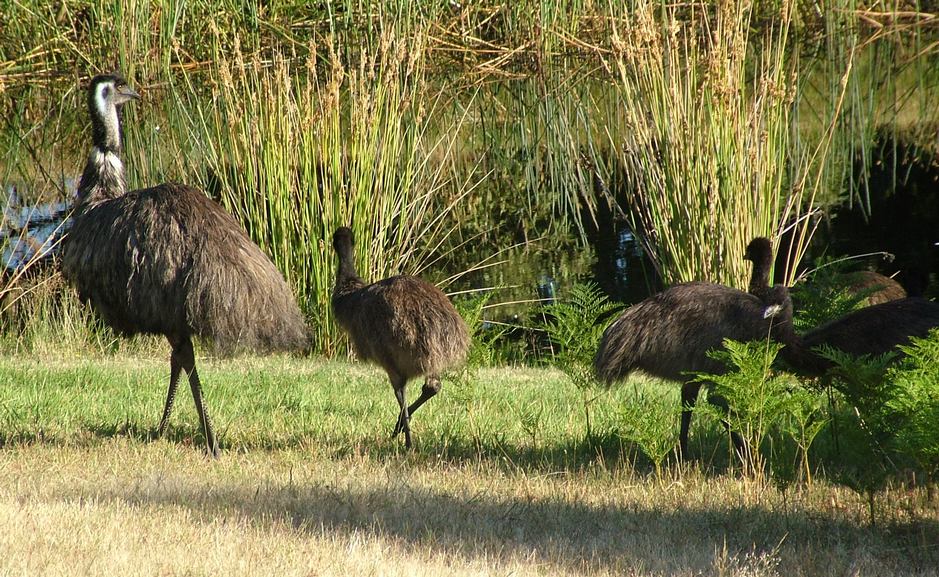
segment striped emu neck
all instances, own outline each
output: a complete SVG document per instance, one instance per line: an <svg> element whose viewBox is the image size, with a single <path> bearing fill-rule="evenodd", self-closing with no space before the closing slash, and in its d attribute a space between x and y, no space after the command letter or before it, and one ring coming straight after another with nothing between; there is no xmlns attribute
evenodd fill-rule
<svg viewBox="0 0 939 577"><path fill-rule="evenodd" d="M89 156L79 184L78 191L77 206L91 206L107 200L117 198L125 194L126 188L123 164L116 150L103 149L94 145Z"/></svg>
<svg viewBox="0 0 939 577"><path fill-rule="evenodd" d="M119 156L122 146L121 113L123 103L139 96L118 76L101 75L93 79L88 94L87 102L92 130L92 148L79 183L77 205L81 207L93 206L98 203L124 195L126 190L123 164Z"/></svg>

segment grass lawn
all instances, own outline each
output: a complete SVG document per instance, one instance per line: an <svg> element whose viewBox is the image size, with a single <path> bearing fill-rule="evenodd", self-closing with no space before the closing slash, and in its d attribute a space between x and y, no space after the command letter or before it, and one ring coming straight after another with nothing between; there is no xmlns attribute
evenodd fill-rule
<svg viewBox="0 0 939 577"><path fill-rule="evenodd" d="M200 373L222 448L221 459L207 460L190 395L183 383L167 440L152 441L164 396L169 363L163 359L116 357L89 360L4 357L0 363L0 575L785 575L939 575L939 504L922 489L897 486L878 498L877 526L869 525L866 498L828 483L822 474L811 487L759 485L726 469L727 442L713 423L700 422L693 430L697 465L656 478L617 432L621 408L633 395L634 383L618 387L591 404L592 440L586 441L582 395L555 370L483 369L461 384L445 381L443 391L413 417L414 452L403 450L403 439L389 439L397 408L385 374L368 365L282 358L199 361ZM661 386L637 380L637 387Z"/></svg>

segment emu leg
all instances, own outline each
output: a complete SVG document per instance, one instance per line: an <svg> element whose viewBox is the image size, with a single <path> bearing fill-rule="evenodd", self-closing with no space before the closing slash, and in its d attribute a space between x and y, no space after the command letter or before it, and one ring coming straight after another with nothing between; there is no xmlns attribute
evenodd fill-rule
<svg viewBox="0 0 939 577"><path fill-rule="evenodd" d="M166 430L175 399L181 367L181 363L178 353L178 343L172 339L168 339L172 347L170 360L171 362L171 372L169 386L162 416L157 432L157 438L162 437Z"/></svg>
<svg viewBox="0 0 939 577"><path fill-rule="evenodd" d="M207 447L207 452L213 457L218 457L218 447L211 424L211 422L207 414L204 401L202 395L201 384L195 366L193 347L190 339L187 336L180 344L180 358L182 366L189 375L189 380L195 404L206 441Z"/></svg>
<svg viewBox="0 0 939 577"><path fill-rule="evenodd" d="M688 458L688 438L693 408L697 399L701 385L701 383L693 382L695 383L686 383L682 386L681 395L682 408L679 443L680 459L684 460Z"/></svg>
<svg viewBox="0 0 939 577"><path fill-rule="evenodd" d="M409 449L412 447L409 423L409 412L405 397L406 387L406 379L402 378L392 378L392 384L400 409L398 423L404 423L401 427L405 435L405 447ZM392 437L396 436L398 428L396 425L395 432Z"/></svg>
<svg viewBox="0 0 939 577"><path fill-rule="evenodd" d="M745 465L749 465L750 461L749 449L744 439L736 432L732 429L729 422L725 419L721 419L721 423L730 435L737 455ZM718 395L708 395L708 402L717 407L725 414L729 414L729 406L726 400L722 397Z"/></svg>
<svg viewBox="0 0 939 577"><path fill-rule="evenodd" d="M409 420L420 406L439 392L441 385L439 378L435 376L431 376L426 378L424 385L422 387L421 395L409 406L407 411ZM393 432L392 436L396 436L403 430L404 422L400 417Z"/></svg>

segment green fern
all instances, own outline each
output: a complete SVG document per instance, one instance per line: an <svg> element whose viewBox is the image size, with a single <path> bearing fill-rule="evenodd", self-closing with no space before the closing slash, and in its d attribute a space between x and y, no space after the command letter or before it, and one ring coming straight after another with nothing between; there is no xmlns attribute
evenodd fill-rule
<svg viewBox="0 0 939 577"><path fill-rule="evenodd" d="M910 457L926 474L935 479L939 471L939 329L933 329L927 338L912 338L910 345L899 348L907 355L900 363L887 370L887 379L893 386L895 393L885 402L886 410L896 414L901 425L896 432L895 446L897 450Z"/></svg>
<svg viewBox="0 0 939 577"><path fill-rule="evenodd" d="M820 265L811 275L807 281L795 285L792 290L793 300L798 303L798 313L793 320L794 326L798 332L807 331L865 306L869 297L878 291L878 287L870 287L854 293L845 286L846 270L846 262L820 259Z"/></svg>
<svg viewBox="0 0 939 577"><path fill-rule="evenodd" d="M592 367L593 357L599 345L602 334L617 312L623 309L622 305L610 301L594 283L578 283L572 288L568 300L545 307L546 318L545 331L554 345L554 363L582 392L587 438L593 437L590 415L590 407L599 395L591 396L589 392L597 383Z"/></svg>
<svg viewBox="0 0 939 577"><path fill-rule="evenodd" d="M773 371L772 364L783 345L770 341L757 341L745 343L725 339L723 350L710 351L709 355L723 362L730 370L722 374L698 374L698 381L714 383L710 393L722 396L730 408L729 414L725 414L711 405L698 403L696 410L712 413L714 417L726 419L732 429L742 436L750 448L750 462L745 464L749 470L760 473L763 463L759 449L771 433L778 433L792 440L806 453L817 431L813 423L819 419L820 403L809 401L794 376ZM801 424L796 431L786 430L791 423ZM808 458L804 453L800 460L804 463Z"/></svg>
<svg viewBox="0 0 939 577"><path fill-rule="evenodd" d="M623 306L609 300L595 283L579 283L572 288L568 300L545 307L546 316L545 331L555 347L555 363L578 387L585 388L596 382L592 373L592 362L604 330Z"/></svg>

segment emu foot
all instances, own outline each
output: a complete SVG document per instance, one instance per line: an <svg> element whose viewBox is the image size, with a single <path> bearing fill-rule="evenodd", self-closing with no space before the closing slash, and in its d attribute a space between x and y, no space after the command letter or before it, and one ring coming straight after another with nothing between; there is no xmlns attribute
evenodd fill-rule
<svg viewBox="0 0 939 577"><path fill-rule="evenodd" d="M405 433L405 447L409 449L412 447L409 424L403 415L399 415L398 420L391 435L392 439L396 438L402 431Z"/></svg>

